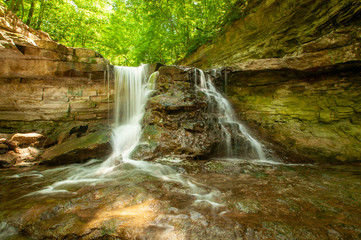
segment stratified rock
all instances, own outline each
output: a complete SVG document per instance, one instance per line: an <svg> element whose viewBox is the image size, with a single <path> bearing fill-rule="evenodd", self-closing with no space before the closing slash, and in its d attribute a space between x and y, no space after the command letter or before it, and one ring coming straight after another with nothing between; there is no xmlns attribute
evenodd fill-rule
<svg viewBox="0 0 361 240"><path fill-rule="evenodd" d="M70 140L58 145L56 145L45 150L45 152L41 155L40 160L41 164L51 165L70 164L70 163L83 162L90 159L97 158L103 158L110 154L111 150L110 141L110 130L105 130L88 134L88 135Z"/></svg>
<svg viewBox="0 0 361 240"><path fill-rule="evenodd" d="M174 157L184 159L195 159L204 158L210 155L216 147L222 141L221 136L220 127L212 116L207 111L207 96L195 88L194 69L175 66L168 66L159 68L159 74L156 80L156 91L148 101L146 108L146 113L143 120L144 126L141 141L141 143L133 153L133 158L147 160L165 157Z"/></svg>
<svg viewBox="0 0 361 240"><path fill-rule="evenodd" d="M43 32L35 30L27 26L0 3L0 128L0 132L8 133L36 131L50 135L74 122L74 126L81 124L86 125L90 123L96 123L107 124L111 114L114 84L113 79L112 68L107 60L94 50L70 48L51 40L51 38Z"/></svg>
<svg viewBox="0 0 361 240"><path fill-rule="evenodd" d="M234 23L226 32L212 43L203 46L182 61L181 64L203 68L227 67L227 70L215 76L240 116L248 125L257 130L268 146L290 161L315 161L320 162L361 161L361 118L360 114L361 94L360 76L361 62L361 33L360 22L361 2L356 0L345 1L311 0L294 1L282 0L259 1L250 1L243 18Z"/></svg>
<svg viewBox="0 0 361 240"><path fill-rule="evenodd" d="M346 51L358 51L349 47L354 43L359 43L360 35L355 33L351 35L341 33L343 28L349 28L349 30L360 27L360 22L361 2L357 0L340 1L334 0L302 0L298 1L284 0L260 0L258 1L250 1L244 13L246 15L237 21L222 35L211 43L202 46L194 53L182 60L179 64L190 66L194 66L205 69L238 65L250 60L261 59L268 59L272 60L291 56L297 56L302 53L311 53L315 61L309 58L308 61L301 62L299 67L301 68L306 64L312 65L323 64L324 62L317 63L319 52L325 50L341 50L344 46ZM336 62L340 60L336 56L332 59ZM297 65L300 62L296 60L293 65ZM330 58L332 58L333 53L330 53Z"/></svg>

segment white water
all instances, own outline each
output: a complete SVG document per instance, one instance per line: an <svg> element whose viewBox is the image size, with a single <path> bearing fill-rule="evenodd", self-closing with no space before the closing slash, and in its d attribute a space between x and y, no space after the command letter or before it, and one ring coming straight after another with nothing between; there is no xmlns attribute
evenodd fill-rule
<svg viewBox="0 0 361 240"><path fill-rule="evenodd" d="M130 155L138 144L141 136L141 123L145 110L145 105L147 102L149 95L154 89L154 85L150 80L150 85L147 76L149 75L147 65L144 65L139 67L126 67L116 66L114 67L115 89L114 99L115 107L115 127L113 130L112 141L113 153L106 161L102 163L100 169L96 172L99 174L105 174L112 171L120 162L130 162Z"/></svg>
<svg viewBox="0 0 361 240"><path fill-rule="evenodd" d="M194 206L206 203L215 209L223 205L215 201L219 191L211 190L190 178L186 178L171 167L157 163L142 161L138 161L131 159L131 153L139 143L141 135L141 121L145 112L145 108L149 95L154 89L157 72L153 74L147 79L149 74L146 66L137 67L137 68L127 67L115 67L115 109L114 113L115 125L113 131L112 140L113 154L105 161L93 160L83 164L75 164L33 173L38 177L47 177L52 176L63 179L52 184L40 190L31 193L25 196L40 194L77 194L71 190L74 185L91 185L102 184L116 180L121 181L131 175L146 174L167 182L179 183L186 188L189 195L195 196ZM17 178L23 176L13 176Z"/></svg>
<svg viewBox="0 0 361 240"><path fill-rule="evenodd" d="M204 93L205 93L208 99L208 104L210 105L215 104L221 116L217 119L222 129L223 133L223 137L225 140L227 148L227 156L231 156L234 155L235 144L232 144L232 134L236 133L237 131L242 133L250 143L252 147L256 153L259 160L267 160L263 151L262 146L256 139L251 136L245 126L240 123L236 118L232 107L227 99L223 97L221 93L219 93L213 85L208 75L206 77L203 71L199 69L195 69L195 83L197 88ZM231 133L226 127L226 125L232 126ZM198 71L200 75L198 79L197 72Z"/></svg>
<svg viewBox="0 0 361 240"><path fill-rule="evenodd" d="M27 196L42 194L72 194L77 195L76 186L80 187L85 185L110 184L116 182L123 184L128 181L133 181L141 175L151 176L165 182L171 182L180 184L187 194L195 197L193 204L195 206L209 206L212 211L220 208L224 205L216 200L220 197L220 192L216 189L212 189L196 181L190 177L186 177L169 166L158 163L142 161L138 161L131 159L131 153L139 143L141 135L141 121L145 112L145 108L148 98L154 87L155 74L147 80L148 73L146 67L142 66L137 68L121 67L115 67L115 124L112 139L113 153L106 161L94 160L84 164L76 164L43 171L29 173L39 178L54 178L55 182L39 190L26 195ZM233 123L248 138L259 154L259 159L265 159L262 149L259 143L250 136L244 127L233 118L233 113L229 103L222 95L217 92L209 80L207 81L202 71L200 84L196 84L197 88L206 93L209 98L214 98L218 103L218 108L222 109L223 117L218 120L221 122ZM231 135L224 126L225 133Z"/></svg>

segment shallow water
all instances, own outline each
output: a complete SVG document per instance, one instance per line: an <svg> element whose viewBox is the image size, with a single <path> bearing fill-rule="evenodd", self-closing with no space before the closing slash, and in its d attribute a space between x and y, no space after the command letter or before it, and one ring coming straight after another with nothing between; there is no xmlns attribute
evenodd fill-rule
<svg viewBox="0 0 361 240"><path fill-rule="evenodd" d="M165 159L156 163L140 162L119 163L111 173L106 175L86 175L91 169L100 166L98 161L55 168L35 167L31 168L0 170L0 200L0 239L201 239L361 239L361 166L291 165L260 161L248 161L237 159L219 159L211 161L182 161ZM83 177L80 179L71 179L75 175Z"/></svg>

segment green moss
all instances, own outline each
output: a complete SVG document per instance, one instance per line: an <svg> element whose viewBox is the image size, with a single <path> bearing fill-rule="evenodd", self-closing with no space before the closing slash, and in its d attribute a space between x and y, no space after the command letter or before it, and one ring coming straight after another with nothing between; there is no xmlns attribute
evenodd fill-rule
<svg viewBox="0 0 361 240"><path fill-rule="evenodd" d="M213 172L221 172L223 171L225 167L224 166L221 162L214 161L210 161L206 163L205 166L206 169Z"/></svg>
<svg viewBox="0 0 361 240"><path fill-rule="evenodd" d="M96 108L98 103L93 101L90 101L89 103L89 107L92 108Z"/></svg>
<svg viewBox="0 0 361 240"><path fill-rule="evenodd" d="M251 199L245 199L240 201L239 201L235 203L235 207L239 210L246 213L256 213L260 211L260 205L258 201Z"/></svg>
<svg viewBox="0 0 361 240"><path fill-rule="evenodd" d="M87 135L82 137L73 139L65 142L61 144L56 145L46 150L42 156L42 158L45 161L56 158L57 157L73 151L77 149L83 149L95 144L99 144L108 143L110 139L110 131L108 130L106 131L100 131L93 133Z"/></svg>
<svg viewBox="0 0 361 240"><path fill-rule="evenodd" d="M68 95L73 96L80 96L80 98L83 94L83 90L82 88L78 89L74 89L73 87L69 87L68 90Z"/></svg>

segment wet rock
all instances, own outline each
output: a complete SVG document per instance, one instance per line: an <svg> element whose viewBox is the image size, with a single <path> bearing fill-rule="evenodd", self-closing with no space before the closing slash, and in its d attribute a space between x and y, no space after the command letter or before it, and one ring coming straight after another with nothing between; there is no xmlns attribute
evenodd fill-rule
<svg viewBox="0 0 361 240"><path fill-rule="evenodd" d="M105 130L101 131L95 132L82 137L72 139L65 142L46 149L40 158L40 163L48 165L56 165L73 163L78 162L83 162L90 159L95 158L103 158L110 154L111 150L110 142L110 130Z"/></svg>
<svg viewBox="0 0 361 240"><path fill-rule="evenodd" d="M206 110L208 104L206 96L195 89L193 75L194 69L176 66L166 66L160 68L155 87L156 91L148 101L146 108L146 113L143 120L143 130L141 143L133 153L133 158L148 160L159 158L173 157L183 159L194 159L206 157L211 154L214 149L221 141L219 137L220 132L219 127Z"/></svg>
<svg viewBox="0 0 361 240"><path fill-rule="evenodd" d="M184 59L179 63L204 69L226 67L230 71L213 71L213 77L220 79L219 84L239 115L260 137L269 148L274 150L281 158L298 162L351 162L360 161L361 149L360 86L361 53L360 2L355 0L334 4L327 0L307 1L300 1L290 4L290 1L275 0L271 1L255 1L247 6L245 12L247 16L239 20L222 36L213 43L202 46L199 50ZM316 12L309 9L317 9Z"/></svg>

